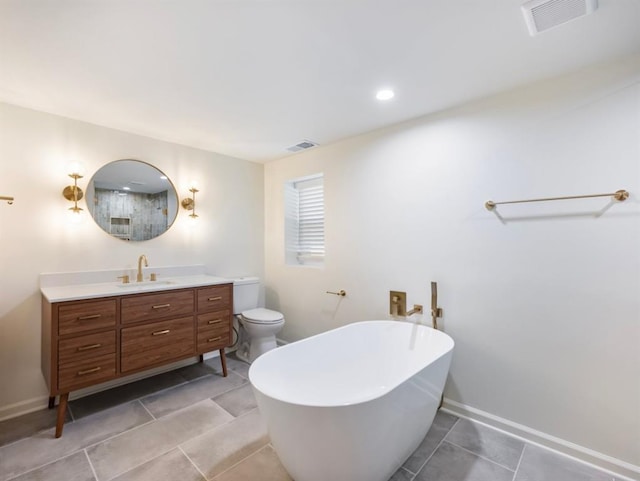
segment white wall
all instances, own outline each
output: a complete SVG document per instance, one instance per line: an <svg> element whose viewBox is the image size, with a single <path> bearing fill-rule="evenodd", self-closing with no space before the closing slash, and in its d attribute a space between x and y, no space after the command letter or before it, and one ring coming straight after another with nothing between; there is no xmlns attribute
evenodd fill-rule
<svg viewBox="0 0 640 481"><path fill-rule="evenodd" d="M613 462L633 469L640 465L640 56L503 94L428 117L272 162L265 167L266 277L267 305L285 313L286 325L280 337L292 341L354 321L387 317L389 289L407 291L408 303L430 304L429 284L433 279L439 283L440 305L446 314L441 324L457 343L445 395L449 400L614 458ZM324 270L284 265L283 184L288 179L324 171L326 212L326 254ZM499 207L499 216L484 209L484 202L617 191L624 188L632 192L628 201L612 206L607 198ZM340 289L349 293L343 300L324 292Z"/></svg>
<svg viewBox="0 0 640 481"><path fill-rule="evenodd" d="M47 392L40 370L40 297L37 278L41 272L134 268L139 254L146 254L151 267L190 264L205 264L209 273L222 276L245 275L263 275L264 256L263 165L151 139L5 104L0 104L0 195L15 195L15 204L0 203L0 387L0 414L9 414L46 403ZM175 223L167 233L150 241L130 243L109 237L89 217L80 225L70 224L65 211L71 205L61 194L63 188L71 182L65 167L72 160L82 161L88 174L79 183L83 189L95 171L108 162L125 158L138 159L154 164L173 181L181 199L187 196L191 180L197 180L200 191L197 197L198 222L192 226L185 210L181 208Z"/></svg>

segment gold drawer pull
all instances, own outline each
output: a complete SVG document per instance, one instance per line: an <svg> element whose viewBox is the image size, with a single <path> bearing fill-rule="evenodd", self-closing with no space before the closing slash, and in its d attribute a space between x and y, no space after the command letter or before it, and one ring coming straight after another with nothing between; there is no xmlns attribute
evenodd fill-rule
<svg viewBox="0 0 640 481"><path fill-rule="evenodd" d="M165 329L167 330L156 331L152 333L153 336L162 335L170 333L170 331L169 329Z"/></svg>
<svg viewBox="0 0 640 481"><path fill-rule="evenodd" d="M157 305L152 306L153 309L157 309L166 308L170 307L170 303L165 304Z"/></svg>
<svg viewBox="0 0 640 481"><path fill-rule="evenodd" d="M95 315L80 316L79 315L78 320L87 320L99 318L101 317L101 314L93 314Z"/></svg>
<svg viewBox="0 0 640 481"><path fill-rule="evenodd" d="M77 372L77 375L81 376L100 371L101 369L101 367L100 366L89 369L80 371Z"/></svg>
<svg viewBox="0 0 640 481"><path fill-rule="evenodd" d="M207 342L213 342L218 341L222 339L222 336L218 336L218 337L208 339Z"/></svg>
<svg viewBox="0 0 640 481"><path fill-rule="evenodd" d="M102 345L101 343L98 343L89 345L82 346L77 348L77 351L82 352L80 351L85 351L95 349L101 347Z"/></svg>
<svg viewBox="0 0 640 481"><path fill-rule="evenodd" d="M216 320L212 320L208 321L208 323L209 325L221 323L222 321L222 319L214 319Z"/></svg>
<svg viewBox="0 0 640 481"><path fill-rule="evenodd" d="M222 300L222 297L220 296L215 296L217 297L212 297L208 298L208 301L218 301Z"/></svg>

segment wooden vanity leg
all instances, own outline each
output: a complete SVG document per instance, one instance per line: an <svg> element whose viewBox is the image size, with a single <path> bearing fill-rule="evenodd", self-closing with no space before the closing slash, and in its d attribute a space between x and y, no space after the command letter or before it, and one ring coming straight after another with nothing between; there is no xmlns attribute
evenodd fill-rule
<svg viewBox="0 0 640 481"><path fill-rule="evenodd" d="M55 438L61 437L64 423L66 415L67 405L69 393L64 393L60 395L57 413L57 418L56 427Z"/></svg>
<svg viewBox="0 0 640 481"><path fill-rule="evenodd" d="M48 408L52 410L55 405L55 396L50 396L48 402Z"/></svg>
<svg viewBox="0 0 640 481"><path fill-rule="evenodd" d="M199 356L199 362L204 362L204 356L205 355L201 354Z"/></svg>
<svg viewBox="0 0 640 481"><path fill-rule="evenodd" d="M223 372L223 376L226 377L227 377L227 372L226 357L225 353L224 348L219 350L220 356Z"/></svg>

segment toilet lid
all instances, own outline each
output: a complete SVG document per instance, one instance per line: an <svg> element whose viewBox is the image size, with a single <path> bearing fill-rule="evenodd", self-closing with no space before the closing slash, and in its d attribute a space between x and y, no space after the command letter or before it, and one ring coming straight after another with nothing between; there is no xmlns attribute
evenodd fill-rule
<svg viewBox="0 0 640 481"><path fill-rule="evenodd" d="M282 313L263 308L257 308L241 312L242 316L246 321L255 323L264 324L274 323L282 321L283 317Z"/></svg>

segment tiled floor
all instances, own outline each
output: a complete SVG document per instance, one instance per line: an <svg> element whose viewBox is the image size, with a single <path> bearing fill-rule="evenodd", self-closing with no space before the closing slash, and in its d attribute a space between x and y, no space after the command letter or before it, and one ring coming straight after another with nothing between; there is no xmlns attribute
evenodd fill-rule
<svg viewBox="0 0 640 481"><path fill-rule="evenodd" d="M41 411L0 423L0 481L96 481L204 481L291 481L270 444L247 378L248 365L229 356L229 377L221 377L218 359L177 370L71 402L69 417L61 439L53 439L54 410ZM419 447L389 481L613 481L612 476L493 430L439 411L431 429Z"/></svg>

